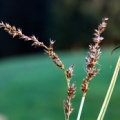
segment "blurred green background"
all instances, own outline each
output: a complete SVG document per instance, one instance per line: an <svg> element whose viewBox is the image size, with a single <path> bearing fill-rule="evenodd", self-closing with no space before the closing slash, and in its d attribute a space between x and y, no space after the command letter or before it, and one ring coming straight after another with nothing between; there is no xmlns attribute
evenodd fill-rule
<svg viewBox="0 0 120 120"><path fill-rule="evenodd" d="M101 46L102 54L99 62L101 70L99 74L91 81L90 85L90 89L88 93L86 98L82 116L81 120L96 120L108 88L120 51L119 49L115 51L112 57L112 68L110 68L110 53L114 47L120 45L120 0L85 0L39 0L0 0L0 21L7 22L19 28L20 27L26 35L35 35L39 40L44 42L47 45L49 45L49 38L56 40L54 48L56 52L59 56L67 68L74 63L75 65L74 76L71 82L75 82L76 86L76 96L72 102L74 110L69 120L74 120L76 119L82 94L80 88L82 81L86 74L85 69L85 58L87 55L88 47L92 40L94 31L98 26L100 24L103 17L109 17L108 25L106 31L101 35L106 38L102 41ZM63 71L56 67L51 61L44 53L43 49L31 47L31 42L25 42L17 37L13 39L10 35L1 29L0 30L0 120L1 116L5 116L7 120L64 120L63 102L66 98L66 94L67 86L64 75ZM120 105L119 101L120 97L119 90L120 92L120 76L119 74L112 98L108 107L104 120L118 120L120 117L119 111Z"/></svg>
<svg viewBox="0 0 120 120"><path fill-rule="evenodd" d="M36 55L24 56L20 57L5 59L1 60L0 65L0 110L1 114L3 114L8 117L8 120L60 120L64 120L63 105L63 100L66 99L66 91L67 87L63 71L56 67L47 56L38 54ZM113 71L119 55L119 52L117 51L113 54L112 67L110 70L110 49L102 49L103 52L99 62L101 70L99 74L91 81L90 85L90 89L88 93L86 98L82 116L82 119L89 120L95 120L99 112L107 90L109 84L113 73ZM87 51L85 49L80 51L68 52L58 52L61 59L67 67L74 63L75 67L74 76L71 82L75 83L77 88L76 96L74 100L73 98L72 104L75 109L71 116L71 120L75 120L76 118L82 93L80 90L82 80L85 76L85 68L84 59L86 55ZM120 92L120 76L119 76L109 105L104 120L117 120L120 116L119 112L120 104L119 102L120 98L119 90Z"/></svg>

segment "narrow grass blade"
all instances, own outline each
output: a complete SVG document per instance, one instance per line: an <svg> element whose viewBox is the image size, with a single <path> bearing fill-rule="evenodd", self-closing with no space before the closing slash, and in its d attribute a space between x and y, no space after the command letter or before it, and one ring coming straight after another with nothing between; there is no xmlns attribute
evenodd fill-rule
<svg viewBox="0 0 120 120"><path fill-rule="evenodd" d="M87 94L83 94L82 98L79 109L78 113L77 120L80 120L81 116L84 103L86 95Z"/></svg>
<svg viewBox="0 0 120 120"><path fill-rule="evenodd" d="M115 68L113 76L110 84L105 98L101 109L99 114L97 120L103 120L107 107L111 97L115 84L115 83L117 79L118 74L120 69L120 58L119 56L118 61L116 65L116 68Z"/></svg>

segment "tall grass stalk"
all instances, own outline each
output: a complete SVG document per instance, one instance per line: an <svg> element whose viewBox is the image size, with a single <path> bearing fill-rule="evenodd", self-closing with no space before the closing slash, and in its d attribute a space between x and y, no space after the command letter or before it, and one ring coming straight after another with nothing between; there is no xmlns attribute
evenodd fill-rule
<svg viewBox="0 0 120 120"><path fill-rule="evenodd" d="M120 58L119 56L118 61L116 65L116 68L115 68L113 76L110 84L105 98L101 109L99 114L97 120L103 120L104 116L108 106L112 93L115 86L115 85L117 78L120 68Z"/></svg>
<svg viewBox="0 0 120 120"><path fill-rule="evenodd" d="M87 93L83 94L80 105L78 113L77 120L81 120L80 119L82 112L83 107L85 99L86 94Z"/></svg>
<svg viewBox="0 0 120 120"><path fill-rule="evenodd" d="M67 69L66 69L64 64L63 63L60 59L58 55L54 52L54 45L55 41L51 40L50 41L49 46L47 46L42 42L39 41L34 35L32 36L28 36L24 34L23 34L22 30L18 28L18 29L14 26L12 26L7 23L4 24L2 21L0 24L0 28L2 28L8 32L8 33L14 37L17 36L21 39L23 39L25 41L32 41L32 43L33 41L32 46L39 47L43 47L46 54L47 55L50 57L55 65L64 71L67 83L67 97L65 101L64 99L64 106L65 120L69 120L69 118L73 110L74 110L72 106L72 102L71 102L72 100L75 96L76 88L74 83L71 84L70 82L73 76L74 64L73 64Z"/></svg>
<svg viewBox="0 0 120 120"><path fill-rule="evenodd" d="M94 44L89 45L89 50L88 55L85 59L86 67L86 73L87 73L85 78L84 78L82 82L81 89L83 93L80 105L78 112L77 120L81 120L80 119L82 112L83 107L86 95L89 90L89 84L94 77L99 73L100 69L96 67L98 66L96 66L98 63L98 61L100 57L101 53L100 45L101 41L105 38L101 37L101 35L104 31L107 25L106 20L107 22L108 18L104 18L103 17L102 22L95 31L93 40Z"/></svg>

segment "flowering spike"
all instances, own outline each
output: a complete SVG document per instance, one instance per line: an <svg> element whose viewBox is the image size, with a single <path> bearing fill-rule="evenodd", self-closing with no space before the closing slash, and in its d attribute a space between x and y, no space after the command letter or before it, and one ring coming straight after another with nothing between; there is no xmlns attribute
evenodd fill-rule
<svg viewBox="0 0 120 120"><path fill-rule="evenodd" d="M89 90L88 85L91 80L95 75L96 77L96 75L99 71L100 70L96 68L95 65L98 64L98 60L101 54L101 53L100 49L99 44L104 38L100 36L101 34L105 29L107 24L106 22L108 19L109 18L104 18L103 17L102 22L98 27L98 29L95 29L95 34L94 32L95 38L94 36L93 40L95 44L93 45L89 45L89 49L90 51L88 53L88 57L85 58L86 66L86 70L87 74L85 78L83 80L82 84L81 89L83 92L84 93L85 93Z"/></svg>

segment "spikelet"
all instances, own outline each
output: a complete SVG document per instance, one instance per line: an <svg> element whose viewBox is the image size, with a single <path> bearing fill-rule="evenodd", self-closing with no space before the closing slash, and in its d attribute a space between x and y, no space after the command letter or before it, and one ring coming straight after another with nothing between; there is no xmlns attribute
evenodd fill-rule
<svg viewBox="0 0 120 120"><path fill-rule="evenodd" d="M95 37L93 38L94 44L95 45L89 45L89 49L90 51L88 52L88 56L85 58L86 68L87 75L86 76L83 80L82 84L81 89L83 92L84 93L85 93L89 90L88 85L92 78L97 75L100 69L96 68L95 65L98 64L98 60L101 54L101 51L99 46L100 42L105 38L101 37L101 34L105 29L107 25L106 20L107 22L108 18L103 18L102 22L98 27L98 29L95 29L95 34L94 32Z"/></svg>

